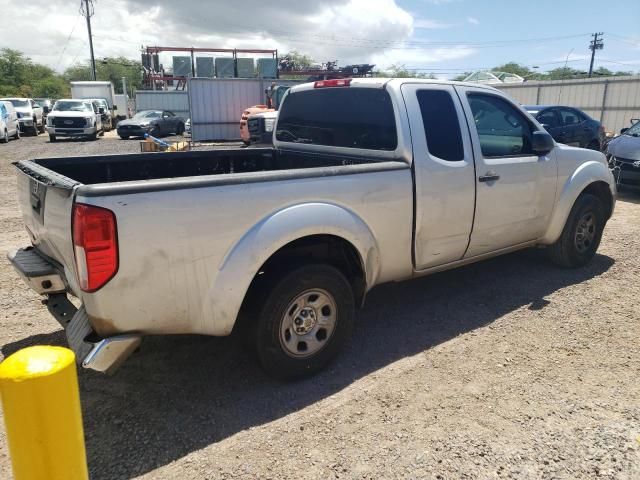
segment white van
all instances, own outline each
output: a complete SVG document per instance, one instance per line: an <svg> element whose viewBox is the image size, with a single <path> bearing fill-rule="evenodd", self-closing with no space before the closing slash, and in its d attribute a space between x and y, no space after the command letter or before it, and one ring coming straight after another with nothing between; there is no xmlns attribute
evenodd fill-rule
<svg viewBox="0 0 640 480"><path fill-rule="evenodd" d="M10 137L17 139L21 138L17 113L12 103L8 101L0 101L0 142L4 143L8 143Z"/></svg>

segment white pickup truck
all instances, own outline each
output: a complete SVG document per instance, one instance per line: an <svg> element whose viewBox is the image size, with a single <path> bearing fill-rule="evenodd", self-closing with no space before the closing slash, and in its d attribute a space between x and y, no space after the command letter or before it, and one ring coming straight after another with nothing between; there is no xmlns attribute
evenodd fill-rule
<svg viewBox="0 0 640 480"><path fill-rule="evenodd" d="M557 144L531 116L501 92L484 85L406 79L357 79L321 81L293 87L279 110L273 148L243 149L43 159L17 162L19 202L32 245L9 254L10 262L33 289L48 297L48 308L64 327L71 347L84 367L110 372L134 350L145 335L192 333L219 336L229 335L236 328L250 338L265 369L276 377L293 378L315 373L334 358L351 333L356 311L370 289L379 283L411 279L532 246L547 247L553 261L564 267L582 267L594 257L606 223L615 208L615 185L602 153ZM69 302L68 294L78 297L80 309Z"/></svg>

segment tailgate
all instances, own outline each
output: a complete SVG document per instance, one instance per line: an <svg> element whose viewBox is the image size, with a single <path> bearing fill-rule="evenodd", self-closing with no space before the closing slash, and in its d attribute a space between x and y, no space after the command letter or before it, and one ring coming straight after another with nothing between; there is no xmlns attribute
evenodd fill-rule
<svg viewBox="0 0 640 480"><path fill-rule="evenodd" d="M40 252L63 266L66 277L71 284L75 286L74 255L72 241L71 221L75 187L81 184L30 161L22 161L14 164L18 170L17 179L18 200L24 224L32 243Z"/></svg>

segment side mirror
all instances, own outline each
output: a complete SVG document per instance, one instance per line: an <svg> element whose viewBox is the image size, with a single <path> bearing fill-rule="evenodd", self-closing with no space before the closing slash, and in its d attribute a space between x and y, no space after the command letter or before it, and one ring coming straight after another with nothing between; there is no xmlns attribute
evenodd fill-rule
<svg viewBox="0 0 640 480"><path fill-rule="evenodd" d="M629 130L629 128L622 128L620 131L620 133L621 135L625 133L625 132Z"/></svg>
<svg viewBox="0 0 640 480"><path fill-rule="evenodd" d="M48 106L44 106L43 108L43 112L47 114L50 112L50 108Z"/></svg>
<svg viewBox="0 0 640 480"><path fill-rule="evenodd" d="M99 108L99 113L102 114L106 113L105 112L105 109L102 107Z"/></svg>
<svg viewBox="0 0 640 480"><path fill-rule="evenodd" d="M539 155L545 155L551 151L555 147L555 143L551 135L546 132L542 131L534 131L532 137L532 151Z"/></svg>

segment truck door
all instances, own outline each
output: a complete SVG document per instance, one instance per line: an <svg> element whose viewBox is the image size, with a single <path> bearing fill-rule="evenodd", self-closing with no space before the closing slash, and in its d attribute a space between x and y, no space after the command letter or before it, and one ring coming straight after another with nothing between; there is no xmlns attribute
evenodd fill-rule
<svg viewBox="0 0 640 480"><path fill-rule="evenodd" d="M452 85L424 84L403 84L402 91L408 114L412 140L415 195L414 264L417 271L459 260L463 257L468 245L473 222L475 197L475 172L470 137L461 103Z"/></svg>
<svg viewBox="0 0 640 480"><path fill-rule="evenodd" d="M474 225L470 243L465 257L470 257L535 240L541 237L546 230L555 200L557 175L557 169L554 152L540 157L531 150L532 133L538 128L522 111L500 93L489 90L470 87L455 87L461 97L470 129L476 164L477 189Z"/></svg>

